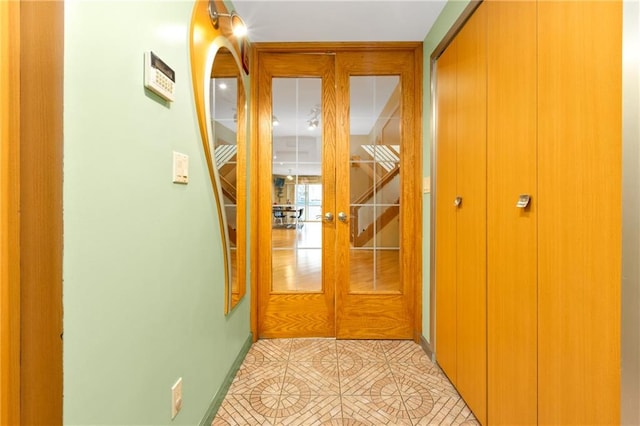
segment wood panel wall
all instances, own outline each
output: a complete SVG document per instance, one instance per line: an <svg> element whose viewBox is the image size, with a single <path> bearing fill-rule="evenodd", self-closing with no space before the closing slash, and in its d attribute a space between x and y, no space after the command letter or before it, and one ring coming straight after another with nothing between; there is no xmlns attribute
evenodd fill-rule
<svg viewBox="0 0 640 426"><path fill-rule="evenodd" d="M539 305L539 423L544 424L619 424L620 418L621 191L622 107L621 71L622 33L622 2L540 2L538 6L538 187L540 201L538 213Z"/></svg>
<svg viewBox="0 0 640 426"><path fill-rule="evenodd" d="M47 424L62 424L62 220L63 90L63 42L64 2L20 2L21 46L21 154L20 192L21 200L21 233L20 238L22 262L21 269L21 422L26 425Z"/></svg>
<svg viewBox="0 0 640 426"><path fill-rule="evenodd" d="M20 137L19 95L20 79L20 35L19 2L3 1L0 4L0 424L5 425L20 424L20 280L19 215L20 189L19 185Z"/></svg>
<svg viewBox="0 0 640 426"><path fill-rule="evenodd" d="M487 258L488 366L488 421L493 424L537 424L537 216L537 94L536 61L537 57L536 16L536 2L491 1L486 4L488 8L488 50L487 179L488 185ZM530 194L531 200L528 207L519 209L516 205L520 194Z"/></svg>

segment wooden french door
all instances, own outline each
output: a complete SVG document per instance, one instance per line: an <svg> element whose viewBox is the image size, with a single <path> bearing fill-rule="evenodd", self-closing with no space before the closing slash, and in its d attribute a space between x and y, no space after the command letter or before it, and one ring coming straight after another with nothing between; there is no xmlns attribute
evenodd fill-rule
<svg viewBox="0 0 640 426"><path fill-rule="evenodd" d="M397 44L395 49L382 50L336 49L319 49L322 53L307 51L303 53L276 52L258 49L257 59L258 167L258 232L257 337L414 338L420 334L420 317L415 306L421 299L416 293L421 287L420 258L421 212L419 179L421 158L418 141L420 119L418 115L421 88L418 74L421 50L417 44Z"/></svg>

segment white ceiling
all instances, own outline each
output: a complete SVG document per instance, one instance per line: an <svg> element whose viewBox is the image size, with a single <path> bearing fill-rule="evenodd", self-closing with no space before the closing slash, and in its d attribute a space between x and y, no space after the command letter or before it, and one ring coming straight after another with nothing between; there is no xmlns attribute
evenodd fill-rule
<svg viewBox="0 0 640 426"><path fill-rule="evenodd" d="M381 1L377 0L234 0L233 5L248 27L250 42L326 42L423 41L448 0ZM274 91L274 114L280 122L279 126L273 128L273 174L314 175L320 174L321 133L319 129L307 129L307 120L312 117L311 111L319 102L319 84L317 90L305 89L302 80L293 80ZM351 134L367 134L397 83L389 84L384 78L370 79L360 77L358 82L353 81L351 97ZM312 88L314 82L308 81Z"/></svg>
<svg viewBox="0 0 640 426"><path fill-rule="evenodd" d="M323 41L335 42L342 41L423 41L435 20L446 4L446 0L418 0L408 1L352 0L348 1L336 0L233 0L235 9L249 27L249 39L253 42L300 42Z"/></svg>

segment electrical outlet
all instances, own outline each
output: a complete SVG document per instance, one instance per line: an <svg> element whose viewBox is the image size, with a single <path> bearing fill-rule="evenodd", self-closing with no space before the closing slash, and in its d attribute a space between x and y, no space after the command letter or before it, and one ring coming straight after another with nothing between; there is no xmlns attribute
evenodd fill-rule
<svg viewBox="0 0 640 426"><path fill-rule="evenodd" d="M171 418L174 419L180 410L182 406L182 378L179 378L176 382L171 389Z"/></svg>

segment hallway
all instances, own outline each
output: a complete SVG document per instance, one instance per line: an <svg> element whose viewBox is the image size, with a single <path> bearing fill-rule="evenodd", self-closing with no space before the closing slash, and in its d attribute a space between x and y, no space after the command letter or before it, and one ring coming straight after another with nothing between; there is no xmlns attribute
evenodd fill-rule
<svg viewBox="0 0 640 426"><path fill-rule="evenodd" d="M275 339L260 340L251 347L230 388L214 420L213 425L432 425L477 425L475 418L438 366L431 362L420 347L411 341L388 340L380 341L317 339Z"/></svg>

